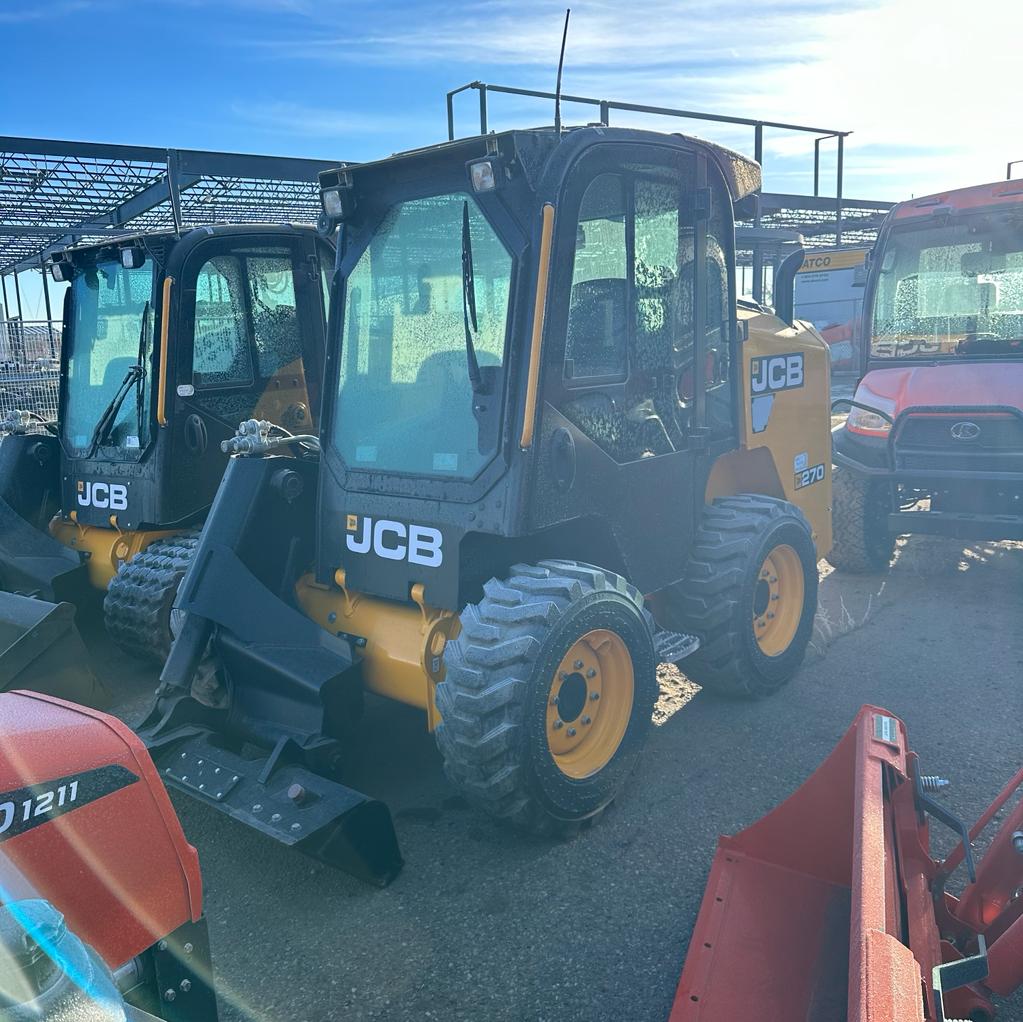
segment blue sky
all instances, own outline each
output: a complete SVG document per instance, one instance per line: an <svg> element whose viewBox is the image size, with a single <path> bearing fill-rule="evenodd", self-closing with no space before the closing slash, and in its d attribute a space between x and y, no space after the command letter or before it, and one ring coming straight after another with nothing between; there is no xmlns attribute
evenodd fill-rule
<svg viewBox="0 0 1023 1022"><path fill-rule="evenodd" d="M553 87L563 11L562 0L480 0L467 4L342 0L0 0L0 83L4 133L358 160L440 140L445 134L444 91L474 79L546 89ZM847 146L846 195L893 199L1002 177L1006 161L1023 157L1023 132L1018 107L1023 4L1020 0L851 0L704 2L689 0L584 0L573 5L564 87L569 92L852 130ZM810 191L812 184L812 141L769 131L765 151L765 185L775 191ZM495 100L492 127L550 122L550 107ZM753 132L682 123L677 127L750 151ZM467 134L473 122L472 97L463 97L459 124ZM565 120L587 121L593 114L568 106ZM833 165L825 161L825 182L833 187Z"/></svg>

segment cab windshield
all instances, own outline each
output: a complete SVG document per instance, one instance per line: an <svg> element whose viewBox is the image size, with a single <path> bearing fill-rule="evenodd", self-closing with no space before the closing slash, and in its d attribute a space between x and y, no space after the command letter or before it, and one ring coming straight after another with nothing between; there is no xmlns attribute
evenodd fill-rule
<svg viewBox="0 0 1023 1022"><path fill-rule="evenodd" d="M153 333L153 259L148 259L139 269L126 269L118 259L104 259L78 269L71 285L70 329L63 342L68 350L65 406L62 417L62 435L70 457L89 457L102 451L103 457L116 460L136 460L146 448L149 438L149 378Z"/></svg>
<svg viewBox="0 0 1023 1022"><path fill-rule="evenodd" d="M348 277L345 298L338 409L334 425L334 445L349 466L370 471L473 478L496 452L501 404L501 383L513 258L470 195L460 192L399 202L390 208L374 231Z"/></svg>
<svg viewBox="0 0 1023 1022"><path fill-rule="evenodd" d="M876 256L881 260L874 299L871 348L872 358L934 358L1023 356L1023 217L1007 223L1003 217L974 217L933 226L896 229L889 235L885 249Z"/></svg>

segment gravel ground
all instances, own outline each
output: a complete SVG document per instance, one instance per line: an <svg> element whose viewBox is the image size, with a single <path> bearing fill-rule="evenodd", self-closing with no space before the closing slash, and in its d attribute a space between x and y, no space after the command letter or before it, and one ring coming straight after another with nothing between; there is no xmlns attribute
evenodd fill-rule
<svg viewBox="0 0 1023 1022"><path fill-rule="evenodd" d="M228 1020L464 1020L498 1022L609 1020L665 1022L718 836L749 825L797 787L830 751L864 702L879 703L904 718L926 770L953 778L946 803L971 820L1020 764L1023 664L1023 544L978 544L964 549L952 541L918 537L903 544L888 575L858 579L824 572L814 646L802 671L781 694L758 704L728 703L703 695L671 668L661 670L662 696L648 748L621 798L595 827L567 843L542 842L508 834L464 805L444 781L437 753L419 714L381 701L370 708L350 784L385 800L392 808L407 866L387 890L377 891L277 846L184 797L174 796L186 831L201 853L223 1017ZM130 720L145 703L154 678L142 676L106 647L96 648L118 690L120 712ZM1004 1019L1023 1019L1022 993L1002 1006Z"/></svg>

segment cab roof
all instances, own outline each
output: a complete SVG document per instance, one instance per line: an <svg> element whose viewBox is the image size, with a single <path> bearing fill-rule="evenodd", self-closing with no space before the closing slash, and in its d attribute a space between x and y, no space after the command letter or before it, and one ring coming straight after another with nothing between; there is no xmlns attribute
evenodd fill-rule
<svg viewBox="0 0 1023 1022"><path fill-rule="evenodd" d="M1023 180L1007 180L952 190L904 201L893 207L890 216L893 221L901 221L951 212L961 212L1014 205L1023 206Z"/></svg>
<svg viewBox="0 0 1023 1022"><path fill-rule="evenodd" d="M545 158L557 151L559 139L552 126L527 129L516 129L444 142L421 148L395 153L383 159L355 164L348 164L320 173L321 189L337 186L344 174L360 175L364 171L429 159L448 154L459 156L466 161L483 157L506 146L515 150L543 148ZM572 141L581 148L588 143L624 141L663 143L667 140L678 140L687 145L707 152L719 168L729 188L734 203L761 189L762 182L760 165L749 157L703 139L678 133L666 133L649 130L598 125L567 127L562 133L560 142Z"/></svg>

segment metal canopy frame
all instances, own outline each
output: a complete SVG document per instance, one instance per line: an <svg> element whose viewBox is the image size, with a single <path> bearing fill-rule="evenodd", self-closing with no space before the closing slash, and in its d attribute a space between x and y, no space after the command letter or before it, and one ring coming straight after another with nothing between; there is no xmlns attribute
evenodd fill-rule
<svg viewBox="0 0 1023 1022"><path fill-rule="evenodd" d="M150 229L200 226L220 221L245 222L315 221L320 210L317 173L337 165L341 160L320 160L208 151L0 136L0 279L16 273L39 268L49 254L76 242L97 240Z"/></svg>
<svg viewBox="0 0 1023 1022"><path fill-rule="evenodd" d="M800 195L766 192L761 194L758 210L750 222L755 228L768 227L799 232L807 248L848 244L872 245L885 213L893 206L890 202L847 198L843 193L845 140L852 132L830 128L611 100L563 93L560 101L596 108L599 112L599 123L609 127L612 111L646 114L753 128L753 157L763 168L765 130L770 129L803 133L814 137L813 173L814 195ZM455 139L455 97L472 89L478 93L479 132L484 135L489 132L489 98L492 93L555 101L556 93L474 81L447 92L446 97L449 140ZM834 196L821 196L821 143L835 140L837 155ZM755 243L746 261L754 268L754 292L758 299L762 297L765 256L776 255L773 245Z"/></svg>

